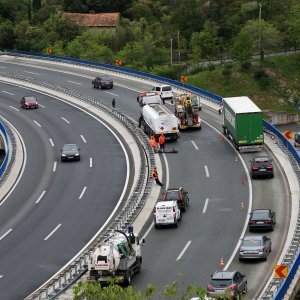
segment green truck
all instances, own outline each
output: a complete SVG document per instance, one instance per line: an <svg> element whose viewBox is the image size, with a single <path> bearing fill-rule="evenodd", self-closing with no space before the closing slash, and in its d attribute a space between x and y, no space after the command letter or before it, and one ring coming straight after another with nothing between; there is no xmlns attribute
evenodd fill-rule
<svg viewBox="0 0 300 300"><path fill-rule="evenodd" d="M247 152L262 151L264 142L263 127L263 120L262 111L246 96L239 97L223 98L223 120L222 124L224 135L228 137L233 143L236 149L241 152Z"/></svg>

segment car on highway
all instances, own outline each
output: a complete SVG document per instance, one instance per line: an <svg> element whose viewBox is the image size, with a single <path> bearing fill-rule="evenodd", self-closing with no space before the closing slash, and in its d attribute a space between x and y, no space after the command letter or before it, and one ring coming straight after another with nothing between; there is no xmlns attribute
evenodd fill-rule
<svg viewBox="0 0 300 300"><path fill-rule="evenodd" d="M110 76L105 75L107 76L96 77L92 82L93 88L99 88L101 89L108 88L112 89L113 87L113 81Z"/></svg>
<svg viewBox="0 0 300 300"><path fill-rule="evenodd" d="M229 297L234 299L239 298L240 295L247 293L247 276L242 274L238 271L216 271L211 277L210 283L207 287L207 296L214 298L223 298L225 295Z"/></svg>
<svg viewBox="0 0 300 300"><path fill-rule="evenodd" d="M251 165L250 170L252 179L260 177L267 177L274 178L274 173L272 159L271 159L267 156L260 156L253 158L250 163L252 164Z"/></svg>
<svg viewBox="0 0 300 300"><path fill-rule="evenodd" d="M166 190L163 194L163 201L165 201L176 200L179 208L182 212L185 212L188 205L189 205L189 201L188 192L182 187L178 187L180 188L170 188Z"/></svg>
<svg viewBox="0 0 300 300"><path fill-rule="evenodd" d="M271 252L272 242L271 244L271 239L263 235L252 235L250 236L245 236L242 241L239 251L239 259L240 261L248 259L258 259L267 260L267 255Z"/></svg>
<svg viewBox="0 0 300 300"><path fill-rule="evenodd" d="M23 98L22 96L20 103L21 103L21 107L27 109L37 109L38 107L38 102L35 97L31 96L24 96Z"/></svg>
<svg viewBox="0 0 300 300"><path fill-rule="evenodd" d="M61 161L72 161L76 160L79 161L80 159L80 148L75 144L64 144L62 148L61 149Z"/></svg>
<svg viewBox="0 0 300 300"><path fill-rule="evenodd" d="M157 229L161 227L162 226L172 226L177 227L182 218L182 216L179 207L178 209L177 201L160 201L158 202L157 202L154 208L154 220L155 228Z"/></svg>
<svg viewBox="0 0 300 300"><path fill-rule="evenodd" d="M249 223L248 221L249 230L250 232L256 230L269 230L273 231L274 227L276 223L276 213L270 209L254 209L250 214Z"/></svg>

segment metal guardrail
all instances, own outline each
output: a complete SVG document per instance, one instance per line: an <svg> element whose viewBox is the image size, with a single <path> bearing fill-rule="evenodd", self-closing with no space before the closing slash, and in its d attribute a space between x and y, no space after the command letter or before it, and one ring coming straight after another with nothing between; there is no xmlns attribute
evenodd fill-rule
<svg viewBox="0 0 300 300"><path fill-rule="evenodd" d="M5 119L1 119L0 125L0 129L4 137L6 145L6 149L5 156L0 166L0 186L6 179L9 173L10 168L13 163L14 163L15 153L15 141L14 136L9 127L4 120ZM12 150L10 162L9 159L11 148ZM11 144L12 147L10 147L10 142Z"/></svg>
<svg viewBox="0 0 300 300"><path fill-rule="evenodd" d="M114 109L108 107L99 101L73 90L54 84L38 80L24 76L5 73L0 73L0 78L2 77L32 84L38 89L42 88L61 93L93 105L99 108L104 112L115 118L125 126L136 140L141 158L141 162L138 179L132 194L117 214L114 220L107 227L104 232L99 235L76 259L61 272L47 282L33 293L26 298L27 300L36 299L54 299L66 290L80 278L87 270L87 263L91 255L99 243L109 235L109 233L115 230L126 230L133 222L145 204L153 185L153 179L149 180L151 171L155 165L155 161L153 149L151 148L147 137L130 118Z"/></svg>
<svg viewBox="0 0 300 300"><path fill-rule="evenodd" d="M222 104L222 97L192 86L187 84L183 84L177 81L146 73L115 66L68 58L56 56L51 56L38 53L33 53L22 51L6 52L10 54L20 55L57 61L97 68L128 74L132 76L141 77L145 79L152 80L173 85L180 89L184 89L199 95L207 100L218 104ZM293 278L294 274L294 269L298 267L300 258L299 257L299 246L300 240L299 236L300 232L300 214L297 221L297 228L292 242L287 252L283 261L291 267L289 276L286 280L276 279L272 280L263 297L264 300L274 299L278 300L282 298L275 298L277 295L286 294L289 284ZM263 123L265 130L269 132L278 140L278 144L287 155L291 163L300 183L300 170L299 172L300 157L294 148L284 137L278 130L266 121L264 119Z"/></svg>

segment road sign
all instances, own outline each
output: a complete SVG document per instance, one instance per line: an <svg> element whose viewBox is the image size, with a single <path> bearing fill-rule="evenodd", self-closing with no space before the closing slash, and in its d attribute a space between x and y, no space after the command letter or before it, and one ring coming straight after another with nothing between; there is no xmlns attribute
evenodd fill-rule
<svg viewBox="0 0 300 300"><path fill-rule="evenodd" d="M285 138L290 139L294 138L293 137L293 132L291 131L284 131L284 134Z"/></svg>
<svg viewBox="0 0 300 300"><path fill-rule="evenodd" d="M121 66L122 64L121 60L120 59L116 59L115 63L117 66Z"/></svg>
<svg viewBox="0 0 300 300"><path fill-rule="evenodd" d="M274 278L287 278L288 276L288 266L282 265L275 265L274 272Z"/></svg>

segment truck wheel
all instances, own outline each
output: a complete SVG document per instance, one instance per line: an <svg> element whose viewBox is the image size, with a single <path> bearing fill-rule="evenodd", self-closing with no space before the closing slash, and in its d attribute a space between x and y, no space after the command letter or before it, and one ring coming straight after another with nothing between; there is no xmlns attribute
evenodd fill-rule
<svg viewBox="0 0 300 300"><path fill-rule="evenodd" d="M125 276L124 284L128 286L129 285L131 284L131 280L132 274L131 270L127 270Z"/></svg>
<svg viewBox="0 0 300 300"><path fill-rule="evenodd" d="M227 128L225 127L223 127L223 132L226 137L227 135Z"/></svg>
<svg viewBox="0 0 300 300"><path fill-rule="evenodd" d="M140 273L142 264L142 258L141 257L137 257L137 269L136 273Z"/></svg>
<svg viewBox="0 0 300 300"><path fill-rule="evenodd" d="M155 229L159 229L159 225L157 224L155 224Z"/></svg>
<svg viewBox="0 0 300 300"><path fill-rule="evenodd" d="M174 227L177 228L178 227L178 223L176 223L178 222L174 223Z"/></svg>

